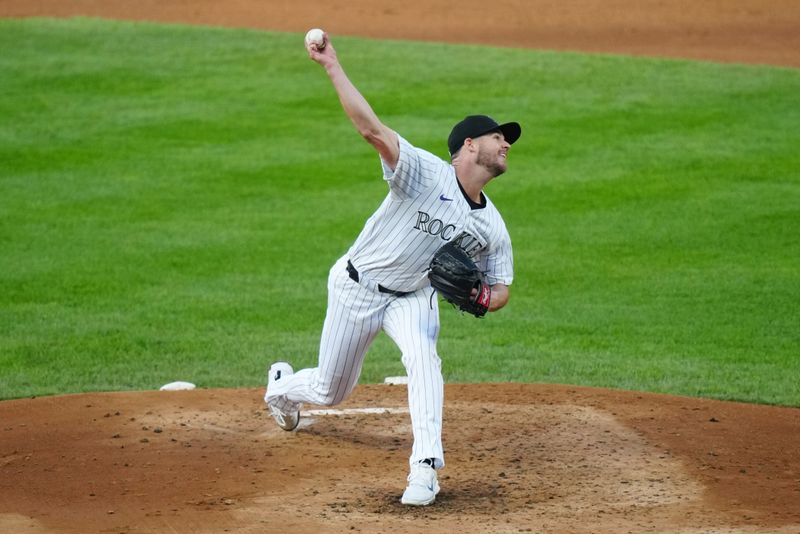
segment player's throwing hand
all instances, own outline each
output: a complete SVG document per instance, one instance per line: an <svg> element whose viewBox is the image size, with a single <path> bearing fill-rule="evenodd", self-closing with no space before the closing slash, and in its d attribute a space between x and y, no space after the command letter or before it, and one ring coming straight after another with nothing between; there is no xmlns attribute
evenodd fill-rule
<svg viewBox="0 0 800 534"><path fill-rule="evenodd" d="M318 43L313 41L306 41L306 49L308 52L310 58L323 66L327 66L336 63L337 59L335 50L331 43L327 32L324 32L322 37L323 39L323 44L321 48Z"/></svg>

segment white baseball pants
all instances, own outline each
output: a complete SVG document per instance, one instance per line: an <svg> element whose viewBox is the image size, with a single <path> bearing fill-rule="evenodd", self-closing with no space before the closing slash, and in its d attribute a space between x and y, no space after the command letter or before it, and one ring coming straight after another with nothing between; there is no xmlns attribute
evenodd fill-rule
<svg viewBox="0 0 800 534"><path fill-rule="evenodd" d="M279 381L265 396L265 400L287 410L295 409L302 403L333 405L340 403L351 393L358 381L366 351L382 328L400 349L408 378L408 401L414 440L410 463L415 463L427 458L434 458L437 468L445 466L442 443L443 382L440 359L436 350L439 327L438 300L432 296L433 288L427 287L400 297L379 292L375 283L361 276L359 282L352 281L346 269L347 257L342 257L330 270L328 282L328 307L320 344L318 367L299 371Z"/></svg>

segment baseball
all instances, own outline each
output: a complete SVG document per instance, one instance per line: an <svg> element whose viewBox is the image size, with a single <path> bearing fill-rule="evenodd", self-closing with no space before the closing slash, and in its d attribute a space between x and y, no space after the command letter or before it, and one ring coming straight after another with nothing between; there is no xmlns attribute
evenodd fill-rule
<svg viewBox="0 0 800 534"><path fill-rule="evenodd" d="M315 44L318 50L322 50L325 46L324 37L324 33L322 29L317 28L313 28L306 33L305 39L305 43L307 47L311 44Z"/></svg>

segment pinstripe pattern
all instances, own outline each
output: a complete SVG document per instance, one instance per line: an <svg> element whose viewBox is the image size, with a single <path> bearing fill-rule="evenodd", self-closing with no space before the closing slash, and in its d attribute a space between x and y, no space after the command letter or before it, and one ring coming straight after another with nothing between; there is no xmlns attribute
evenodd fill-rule
<svg viewBox="0 0 800 534"><path fill-rule="evenodd" d="M510 285L513 279L513 264L510 238L500 214L488 197L484 208L474 210L461 191L452 166L434 155L414 147L400 137L400 158L394 172L383 163L384 178L389 186L389 193L367 223L351 248L330 270L328 282L328 307L320 342L318 367L301 370L274 383L265 396L267 402L287 411L297 410L302 402L331 406L342 401L351 393L359 378L367 349L380 331L384 330L400 349L408 377L408 400L414 440L410 461L412 465L425 458L434 458L437 469L444 465L442 441L443 383L440 360L436 347L439 331L439 309L427 279L427 269L434 252L448 241L456 239L486 273L490 284L503 283ZM358 284L349 277L345 267L349 258L360 274ZM378 291L378 285L409 294L399 297Z"/></svg>
<svg viewBox="0 0 800 534"><path fill-rule="evenodd" d="M444 456L441 438L443 403L443 380L441 372L441 362L436 349L439 330L439 307L430 305L432 289L428 288L415 293L416 298L403 298L394 300L385 312L384 329L401 350L403 363L408 377L408 401L414 439L410 463L413 464L427 458L435 458L437 469L444 466Z"/></svg>
<svg viewBox="0 0 800 534"><path fill-rule="evenodd" d="M376 282L395 290L411 291L427 286L427 267L435 251L457 235L466 231L484 246L472 254L479 266L488 273L490 284L503 283L510 285L513 280L513 267L510 238L502 218L489 198L484 209L472 209L460 189L452 166L431 153L414 147L400 136L400 159L394 172L383 162L384 179L389 183L390 191L376 212L368 219L363 230L349 251L349 258L360 272L368 272ZM441 233L434 231L449 228Z"/></svg>
<svg viewBox="0 0 800 534"><path fill-rule="evenodd" d="M346 257L342 257L330 270L328 284L328 307L321 337L318 366L312 369L304 369L291 376L289 380L284 380L268 392L267 399L282 409L296 409L297 404L304 402L323 405L338 404L347 397L357 383L366 350L382 327L384 310L391 297L369 289L352 281L346 273Z"/></svg>

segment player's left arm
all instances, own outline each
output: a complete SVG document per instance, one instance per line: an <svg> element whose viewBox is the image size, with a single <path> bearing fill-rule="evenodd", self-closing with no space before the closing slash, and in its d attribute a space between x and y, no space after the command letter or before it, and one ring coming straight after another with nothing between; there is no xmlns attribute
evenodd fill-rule
<svg viewBox="0 0 800 534"><path fill-rule="evenodd" d="M501 283L498 283L491 286L491 294L488 311L493 312L503 308L508 302L510 295L509 286Z"/></svg>
<svg viewBox="0 0 800 534"><path fill-rule="evenodd" d="M491 289L488 311L492 312L501 309L508 303L510 296L510 286L513 279L513 257L511 241L502 219L498 218L496 222L498 237L495 241L496 245L486 252L486 256L482 258L481 264L485 277L485 282Z"/></svg>

